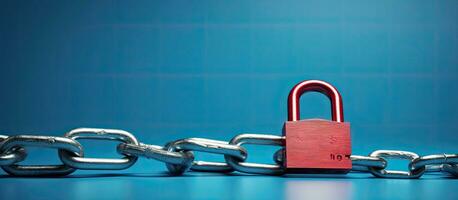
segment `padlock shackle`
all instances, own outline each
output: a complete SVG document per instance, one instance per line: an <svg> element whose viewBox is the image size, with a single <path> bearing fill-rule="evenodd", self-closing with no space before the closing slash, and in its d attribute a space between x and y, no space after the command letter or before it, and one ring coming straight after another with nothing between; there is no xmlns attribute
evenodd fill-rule
<svg viewBox="0 0 458 200"><path fill-rule="evenodd" d="M327 96L331 102L332 120L338 122L344 122L343 108L343 104L341 96L337 89L329 83L319 80L306 80L299 83L293 87L289 94L288 99L288 121L296 121L300 120L300 98L304 93L312 91L319 92Z"/></svg>

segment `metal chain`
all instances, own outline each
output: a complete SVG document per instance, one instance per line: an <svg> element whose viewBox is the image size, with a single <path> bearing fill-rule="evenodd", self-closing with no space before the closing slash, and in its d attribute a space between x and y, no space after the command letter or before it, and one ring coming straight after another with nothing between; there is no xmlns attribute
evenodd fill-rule
<svg viewBox="0 0 458 200"><path fill-rule="evenodd" d="M59 151L59 156L63 163L70 167L77 169L98 170L119 170L128 168L134 164L137 161L138 157L133 155L125 154L123 158L111 159L113 158L86 158L82 156L74 156L68 151L61 149ZM84 128L78 128L66 133L64 137L74 140L83 139L110 140L118 141L122 143L132 144L139 145L137 139L130 133L122 130L106 129Z"/></svg>
<svg viewBox="0 0 458 200"><path fill-rule="evenodd" d="M1 157L6 156L13 153L18 153L18 149L24 149L27 147L38 147L53 148L68 151L72 156L79 157L83 157L83 149L80 143L72 139L64 137L45 136L27 135L18 135L9 137L0 143L0 147ZM2 168L8 173L13 175L22 176L35 176L62 175L66 175L71 173L75 171L75 169L65 164L61 165L19 165L16 163L8 165L3 165Z"/></svg>
<svg viewBox="0 0 458 200"><path fill-rule="evenodd" d="M228 173L235 171L252 174L281 175L286 171L283 165L285 157L285 149L281 148L274 153L273 158L274 164L266 164L245 162L248 157L248 152L243 146L244 144L265 145L284 147L285 143L285 136L262 134L243 134L235 136L230 142L198 138L190 138L173 141L162 146L139 143L131 133L122 130L108 129L80 128L66 133L63 137L31 135L22 135L10 136L0 135L0 166L9 174L15 176L60 176L67 175L78 169L87 170L118 170L130 168L140 157L151 158L165 163L171 175L180 175L189 170L198 171ZM377 177L386 178L420 178L423 174L431 172L441 172L458 178L458 154L441 154L420 156L413 152L390 150L377 150L367 156L351 155L352 166L352 172L363 172L370 173ZM123 158L90 158L84 157L84 148L77 140L80 139L112 140L121 142L117 147L117 152L123 155ZM27 147L41 147L58 149L59 155L62 165L20 165L19 163L27 159ZM203 152L223 155L226 162L195 161L194 152ZM387 170L389 163L387 159L409 159L408 171L399 171Z"/></svg>

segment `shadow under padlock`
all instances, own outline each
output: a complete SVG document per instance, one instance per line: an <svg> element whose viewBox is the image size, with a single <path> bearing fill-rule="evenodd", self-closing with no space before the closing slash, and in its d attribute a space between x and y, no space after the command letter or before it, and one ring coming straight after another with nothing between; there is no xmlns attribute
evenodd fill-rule
<svg viewBox="0 0 458 200"><path fill-rule="evenodd" d="M293 87L288 96L288 121L284 123L283 134L286 139L285 161L284 166L287 173L301 173L340 174L347 173L351 170L352 166L350 157L351 153L351 147L350 124L344 121L343 112L343 105L341 96L337 89L329 83L318 80L306 80ZM332 120L318 119L312 119L300 120L300 110L299 106L300 98L303 94L312 91L319 92L327 96L331 102Z"/></svg>

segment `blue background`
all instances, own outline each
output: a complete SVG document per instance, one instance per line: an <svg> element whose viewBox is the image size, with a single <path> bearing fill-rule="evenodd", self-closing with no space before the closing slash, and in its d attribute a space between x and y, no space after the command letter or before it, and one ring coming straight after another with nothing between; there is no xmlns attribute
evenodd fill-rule
<svg viewBox="0 0 458 200"><path fill-rule="evenodd" d="M397 149L417 152L422 155L446 152L452 153L457 151L458 106L458 1L399 0L371 1L316 0L298 1L132 1L108 1L2 1L0 8L0 132L8 135L25 134L62 135L75 127L117 128L132 132L141 142L164 145L166 141L189 137L200 137L227 140L238 134L247 132L280 134L282 125L286 118L286 102L289 89L303 79L322 79L334 84L343 96L346 121L352 122L353 154L365 155L376 149ZM308 177L230 176L217 174L191 173L183 177L166 177L164 165L154 160L140 159L135 166L125 171L78 171L70 178L18 178L2 175L0 179L0 194L6 199L35 198L101 199L134 198L249 199L256 198L315 199L416 198L456 198L457 180L426 176L420 180L395 180L375 179L369 174L327 178ZM303 118L330 118L329 101L320 94L307 94L301 100ZM114 156L116 143L83 141L88 156ZM59 163L54 150L37 150L32 148L26 163ZM249 147L251 161L270 162L275 148ZM220 155L198 154L199 159L223 161ZM406 169L406 162L394 162L389 168Z"/></svg>

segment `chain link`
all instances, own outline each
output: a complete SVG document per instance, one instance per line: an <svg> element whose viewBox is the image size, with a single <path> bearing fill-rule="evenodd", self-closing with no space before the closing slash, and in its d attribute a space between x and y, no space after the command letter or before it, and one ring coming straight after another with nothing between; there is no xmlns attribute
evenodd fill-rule
<svg viewBox="0 0 458 200"><path fill-rule="evenodd" d="M137 156L142 157L154 159L165 163L174 164L178 166L190 166L194 159L194 156L192 152L171 152L161 146L145 144L141 143L138 145L124 143L118 144L118 152L124 154L128 154Z"/></svg>
<svg viewBox="0 0 458 200"><path fill-rule="evenodd" d="M446 172L456 177L458 177L458 165L454 165L444 164L442 165L440 165L440 167L441 171Z"/></svg>
<svg viewBox="0 0 458 200"><path fill-rule="evenodd" d="M88 158L81 156L75 156L71 154L71 152L60 149L59 152L60 159L68 166L78 169L83 169L112 170L119 170L128 168L136 162L138 158L137 156L125 154L123 158ZM139 144L136 138L130 133L122 130L108 129L86 128L78 128L80 129L75 129L65 134L65 137L75 140L82 139L110 140L118 141L124 143L134 144L137 145Z"/></svg>
<svg viewBox="0 0 458 200"><path fill-rule="evenodd" d="M409 167L409 171L401 171L387 170L383 168L371 167L369 167L369 171L375 176L377 177L388 178L418 178L424 174L426 170L426 166L422 166L415 169ZM369 155L372 157L381 158L405 159L411 160L410 161L410 165L415 160L420 158L421 157L417 154L412 152L405 151L385 150L378 150L373 152Z"/></svg>
<svg viewBox="0 0 458 200"><path fill-rule="evenodd" d="M458 176L458 154L434 154L436 155L431 155L423 156L414 160L410 163L410 169L415 170L424 166L426 166L427 170L427 171L434 172L439 172L441 171L446 172L452 174L450 175Z"/></svg>
<svg viewBox="0 0 458 200"><path fill-rule="evenodd" d="M243 160L233 156L225 155L226 162L237 171L246 173L257 174L276 175L280 175L284 173L284 169L282 165L278 164L278 162L275 164L266 164L252 163L248 163ZM269 145L278 146L284 146L285 142L285 138L281 136L260 134L242 134L233 138L229 143L235 145L240 146L244 144Z"/></svg>
<svg viewBox="0 0 458 200"><path fill-rule="evenodd" d="M83 149L80 143L72 139L65 137L46 136L24 135L18 135L9 137L3 141L0 145L0 149L1 155L5 156L13 152L17 153L19 148L33 147L37 147L52 148L62 150L67 152L71 155L76 157L80 157L84 155ZM8 173L12 175L21 176L55 176L66 175L71 173L75 171L75 168L67 165L20 165L15 163L8 165L3 165L2 168Z"/></svg>
<svg viewBox="0 0 458 200"><path fill-rule="evenodd" d="M247 151L243 148L239 146L230 144L228 142L222 141L199 138L190 138L176 141L169 146L169 151L197 151L231 156L241 160L245 160L247 156ZM223 172L222 173L232 172L233 168L224 162L216 162L198 161L194 161L191 166L191 170L196 171Z"/></svg>
<svg viewBox="0 0 458 200"><path fill-rule="evenodd" d="M8 173L15 176L56 176L67 175L78 169L118 170L129 168L137 161L138 157L150 158L165 163L171 175L180 175L189 170L198 171L227 173L235 171L252 174L281 175L285 173L284 163L285 155L285 136L258 134L243 134L233 137L230 142L200 138L190 138L173 141L162 146L139 143L131 133L122 130L108 129L80 128L66 133L64 137L29 135L22 135L10 136L0 135L0 166ZM351 155L352 166L352 172L363 172L370 173L377 177L386 178L420 178L424 173L439 172L458 177L458 154L439 154L420 156L412 152L391 150L377 150L367 156ZM113 140L121 142L117 147L117 152L125 157L119 158L85 158L83 147L77 140L79 139ZM64 163L61 165L20 165L27 157L27 147L41 147L58 149L60 160ZM246 144L278 146L282 147L273 154L274 164L266 164L245 162L248 157L248 151L242 146ZM194 152L202 152L223 155L226 162L195 161ZM388 159L409 159L408 171L400 171L386 170L389 164Z"/></svg>
<svg viewBox="0 0 458 200"><path fill-rule="evenodd" d="M352 162L352 171L367 172L371 171L370 170L369 167L375 168L382 169L386 168L387 164L387 161L381 157L362 156L356 155L351 155L350 158Z"/></svg>
<svg viewBox="0 0 458 200"><path fill-rule="evenodd" d="M7 153L4 153L0 154L0 166L11 165L12 165L15 163L23 161L27 155L25 149L23 148L16 148ZM0 136L0 143L7 139L8 137L9 136L1 135Z"/></svg>

